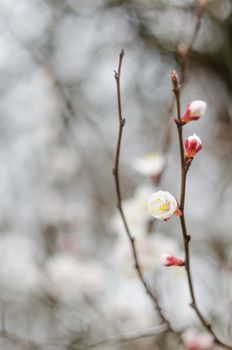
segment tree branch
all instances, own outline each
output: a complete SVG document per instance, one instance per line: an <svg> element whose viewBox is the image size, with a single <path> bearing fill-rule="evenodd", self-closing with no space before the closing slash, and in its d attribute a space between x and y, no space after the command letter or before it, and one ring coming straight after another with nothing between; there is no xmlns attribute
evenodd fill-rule
<svg viewBox="0 0 232 350"><path fill-rule="evenodd" d="M204 4L202 0L196 0L195 19L195 24L193 33L188 46L184 47L179 46L178 50L181 61L180 68L180 81L179 94L182 91L187 81L186 74L190 54L194 45L200 29L201 24L201 20L204 12ZM163 133L164 135L161 141L161 149L162 153L167 154L170 147L171 141L171 122L170 118L174 107L175 101L175 95L171 100L168 105L164 115L165 121L165 128Z"/></svg>
<svg viewBox="0 0 232 350"><path fill-rule="evenodd" d="M120 343L129 342L155 336L161 334L168 332L169 330L166 323L165 323L152 328L149 330L142 332L138 332L138 331L130 333L131 334L113 336L109 338L104 339L92 344L91 344L86 347L90 348L97 347L97 346L109 343Z"/></svg>
<svg viewBox="0 0 232 350"><path fill-rule="evenodd" d="M16 335L8 332L4 330L0 331L0 338L5 339L5 340L22 347L29 350L38 350L42 347L41 346L33 341Z"/></svg>
<svg viewBox="0 0 232 350"><path fill-rule="evenodd" d="M140 266L134 238L131 233L123 210L122 204L122 200L119 176L119 163L123 128L125 124L125 120L122 115L121 92L120 84L121 74L121 69L124 53L123 49L119 56L119 60L118 69L115 73L114 77L116 82L117 92L117 99L118 109L119 125L117 142L113 172L115 183L117 198L117 207L119 211L124 227L130 243L135 265L135 267L137 274L147 293L158 311L160 318L162 322L166 323L169 329L171 329L169 321L166 318L163 313L158 299L157 292L150 288L146 281L144 277Z"/></svg>
<svg viewBox="0 0 232 350"><path fill-rule="evenodd" d="M232 347L223 343L216 335L212 329L211 325L205 318L200 310L196 300L195 294L191 272L190 257L190 244L191 236L188 234L185 219L185 214L184 209L185 203L186 181L187 173L189 168L185 161L184 147L183 140L183 126L181 122L180 96L180 86L176 72L174 71L172 74L173 91L175 96L177 108L177 127L179 142L179 148L181 164L181 186L179 207L183 214L180 217L180 221L182 232L184 245L185 255L185 266L188 282L189 292L190 290L191 301L190 306L193 308L202 324L214 338L214 342L224 348L232 349Z"/></svg>

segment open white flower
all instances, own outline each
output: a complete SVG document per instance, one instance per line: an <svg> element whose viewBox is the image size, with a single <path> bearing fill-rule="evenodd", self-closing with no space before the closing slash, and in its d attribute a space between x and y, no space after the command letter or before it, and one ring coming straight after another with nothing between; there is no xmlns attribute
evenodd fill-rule
<svg viewBox="0 0 232 350"><path fill-rule="evenodd" d="M164 168L166 160L164 156L162 154L156 153L149 153L142 157L136 158L132 163L132 165L136 171L140 174L144 176L153 177L155 177L161 174Z"/></svg>
<svg viewBox="0 0 232 350"><path fill-rule="evenodd" d="M174 196L172 196L169 192L165 191L159 191L154 193L153 193L148 200L147 204L149 213L154 217L157 219L163 220L167 220L175 213L178 208L178 205L176 200Z"/></svg>
<svg viewBox="0 0 232 350"><path fill-rule="evenodd" d="M65 303L70 304L83 301L86 297L91 298L97 297L102 292L105 281L105 275L100 265L99 265L93 261L85 262L69 254L56 253L47 260L44 267L44 287L48 294L56 299Z"/></svg>

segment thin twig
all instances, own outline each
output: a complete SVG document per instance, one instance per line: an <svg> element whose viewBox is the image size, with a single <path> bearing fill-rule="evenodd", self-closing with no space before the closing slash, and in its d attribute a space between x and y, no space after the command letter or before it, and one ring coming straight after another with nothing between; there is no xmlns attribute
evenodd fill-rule
<svg viewBox="0 0 232 350"><path fill-rule="evenodd" d="M115 73L115 78L117 90L118 118L119 116L119 126L117 142L113 172L115 183L117 198L117 207L119 211L124 227L130 243L135 265L136 270L139 278L145 289L155 306L158 311L160 318L162 322L166 323L169 329L171 329L169 322L164 315L161 308L156 291L150 288L146 281L144 277L140 266L137 252L135 244L135 239L132 235L129 228L122 206L122 200L120 184L119 175L119 163L121 144L123 129L125 123L125 119L123 118L122 111L121 94L120 87L121 69L124 53L123 49L119 56L119 60L118 69Z"/></svg>
<svg viewBox="0 0 232 350"><path fill-rule="evenodd" d="M0 338L5 340L22 347L26 349L35 350L36 350L40 349L40 345L31 340L21 337L3 330L1 331L0 332Z"/></svg>
<svg viewBox="0 0 232 350"><path fill-rule="evenodd" d="M137 332L132 332L129 334L112 336L112 337L104 339L92 344L91 344L86 347L91 348L96 347L100 345L111 343L120 343L129 342L146 338L152 337L168 332L169 330L166 323L157 326L145 331L141 332L135 331Z"/></svg>
<svg viewBox="0 0 232 350"><path fill-rule="evenodd" d="M180 92L182 91L187 81L186 77L186 73L188 65L189 57L199 32L201 24L202 17L204 12L204 4L202 0L196 0L195 20L195 24L193 33L188 46L183 47L179 46L179 54L181 59L179 79L180 81ZM161 144L161 151L163 154L167 154L169 150L171 142L171 117L175 102L175 95L171 100L168 105L164 115L165 120L164 124L166 125L164 130L162 139Z"/></svg>
<svg viewBox="0 0 232 350"><path fill-rule="evenodd" d="M177 127L179 142L179 146L181 166L181 189L180 196L179 207L182 213L180 217L180 221L182 232L184 245L185 257L185 266L188 282L189 289L191 298L190 306L193 308L202 324L214 338L214 342L224 348L232 349L232 347L223 343L216 335L212 329L211 325L206 318L205 318L200 310L196 300L192 277L191 273L190 256L190 244L191 236L188 234L185 219L185 214L184 209L185 203L186 181L187 174L189 166L185 161L184 147L183 138L183 125L181 122L180 96L180 86L177 74L174 70L172 74L173 91L175 96L177 108Z"/></svg>
<svg viewBox="0 0 232 350"><path fill-rule="evenodd" d="M180 94L187 82L186 75L187 68L190 54L200 29L201 21L203 15L204 9L204 3L200 0L196 0L195 20L195 24L193 33L188 46L182 47L179 46L179 50L178 51L181 59L180 70ZM171 132L172 120L171 118L175 103L175 96L173 95L168 104L163 115L164 125L164 129L162 133L161 144L160 150L163 155L167 156L171 145ZM162 180L163 175L164 175L167 164L166 164L163 169L161 173L156 180L155 185L159 185ZM149 221L148 228L148 232L151 232L154 227L155 221L154 219Z"/></svg>
<svg viewBox="0 0 232 350"><path fill-rule="evenodd" d="M188 59L190 53L196 40L198 34L200 29L202 16L203 16L204 8L204 1L200 0L196 0L196 4L195 21L195 25L191 40L190 41L188 47L184 48L182 52L181 48L180 51L182 58L182 65L180 77L180 85L183 86L183 85L186 80L186 74Z"/></svg>

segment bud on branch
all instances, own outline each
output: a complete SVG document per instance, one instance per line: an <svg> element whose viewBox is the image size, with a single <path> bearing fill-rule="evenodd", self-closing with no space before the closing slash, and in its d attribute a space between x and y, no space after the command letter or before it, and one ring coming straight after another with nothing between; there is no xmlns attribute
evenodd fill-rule
<svg viewBox="0 0 232 350"><path fill-rule="evenodd" d="M194 100L194 101L190 103L187 107L186 111L184 115L181 119L182 123L185 124L189 122L190 121L192 121L200 119L204 114L206 110L207 106L206 102L205 102L201 100Z"/></svg>
<svg viewBox="0 0 232 350"><path fill-rule="evenodd" d="M165 266L184 266L185 264L185 262L183 260L176 257L168 253L165 253L161 255L160 260L161 264Z"/></svg>
<svg viewBox="0 0 232 350"><path fill-rule="evenodd" d="M202 145L201 139L195 134L193 134L193 135L187 138L185 142L185 154L186 158L194 158L197 153L201 150L203 146Z"/></svg>

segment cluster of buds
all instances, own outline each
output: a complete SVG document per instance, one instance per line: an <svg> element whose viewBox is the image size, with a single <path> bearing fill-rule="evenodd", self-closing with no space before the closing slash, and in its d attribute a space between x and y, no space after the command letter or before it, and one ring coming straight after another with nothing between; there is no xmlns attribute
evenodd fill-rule
<svg viewBox="0 0 232 350"><path fill-rule="evenodd" d="M195 100L188 105L186 110L184 116L182 116L181 121L182 125L183 125L191 121L197 120L201 118L202 117L206 110L207 106L206 102L199 100ZM202 148L202 142L200 138L194 133L193 135L188 137L185 142L185 153L186 161L192 160L195 156Z"/></svg>
<svg viewBox="0 0 232 350"><path fill-rule="evenodd" d="M159 179L164 169L166 163L166 159L164 155L157 153L149 153L142 157L137 158L133 160L132 165L137 172L142 175L145 176L149 177L153 183L156 183Z"/></svg>
<svg viewBox="0 0 232 350"><path fill-rule="evenodd" d="M155 218L160 220L167 221L173 215L181 216L182 212L175 197L167 191L159 191L152 194L148 200L147 204L148 208L148 212ZM205 112L207 106L206 102L199 100L195 100L188 105L185 113L179 121L175 119L178 126L181 127L187 123L191 121L197 120L202 117ZM185 142L185 164L188 169L193 159L196 155L202 148L202 143L200 138L196 134L192 134L194 135L188 137ZM167 266L183 266L186 264L183 260L176 257L168 253L164 253L160 258L161 264ZM178 78L175 70L172 74L172 80L174 88L174 92L178 90Z"/></svg>

